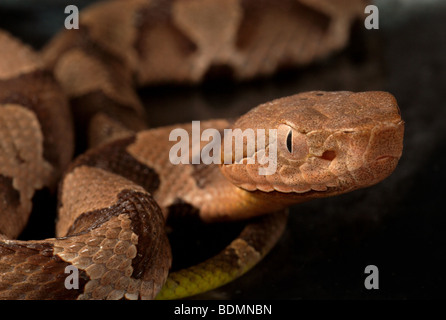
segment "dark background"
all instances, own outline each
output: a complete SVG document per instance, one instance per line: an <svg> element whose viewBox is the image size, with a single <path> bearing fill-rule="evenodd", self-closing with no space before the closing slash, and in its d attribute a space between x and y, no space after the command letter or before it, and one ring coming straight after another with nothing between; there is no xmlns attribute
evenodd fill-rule
<svg viewBox="0 0 446 320"><path fill-rule="evenodd" d="M354 29L349 47L325 60L307 67L282 73L270 79L261 79L247 83L216 82L196 87L161 87L144 89L139 92L149 110L151 126L218 117L233 117L241 114L258 104L275 98L309 90L350 90L354 91L387 90L396 96L406 125L403 156L395 172L383 182L371 188L332 198L305 203L292 208L288 226L282 240L257 267L235 282L199 297L210 299L426 299L445 298L446 236L445 188L446 126L446 0L382 0L376 2L380 11L380 30L367 31L361 22ZM81 8L93 1L45 1L1 0L0 5L0 27L9 31L38 50L63 26L65 5L76 4ZM377 265L380 273L379 290L365 290L364 285L364 268L370 264ZM204 251L203 243L212 243L203 239L195 238L186 243Z"/></svg>

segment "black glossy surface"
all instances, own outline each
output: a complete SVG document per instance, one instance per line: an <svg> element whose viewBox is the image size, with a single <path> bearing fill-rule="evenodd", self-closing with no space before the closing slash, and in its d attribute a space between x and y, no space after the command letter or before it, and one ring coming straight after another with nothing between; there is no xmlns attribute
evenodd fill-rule
<svg viewBox="0 0 446 320"><path fill-rule="evenodd" d="M150 121L153 126L217 117L235 117L259 103L278 97L312 89L331 90L388 90L397 97L406 126L406 130L403 156L394 174L382 183L371 188L335 198L319 200L293 207L286 233L276 248L253 270L235 282L199 298L264 299L371 299L444 298L446 255L444 195L446 176L446 122L446 3L442 1L397 1L383 0L378 2L381 16L379 31L367 31L360 25L356 30L349 48L341 53L310 67L282 74L277 77L238 85L225 82L193 88L154 88L141 90L141 95L152 115ZM63 1L1 1L0 6L0 27L9 30L37 48L41 47L63 24ZM373 291L364 290L364 268L371 263L379 267L380 273L380 289ZM200 240L193 243L210 243L210 240ZM33 217L34 225L41 219ZM79 1L83 5L89 1Z"/></svg>

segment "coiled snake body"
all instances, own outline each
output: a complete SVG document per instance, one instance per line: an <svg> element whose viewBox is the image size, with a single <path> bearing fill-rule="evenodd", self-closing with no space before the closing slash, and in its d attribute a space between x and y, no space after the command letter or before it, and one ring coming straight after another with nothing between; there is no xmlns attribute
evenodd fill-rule
<svg viewBox="0 0 446 320"><path fill-rule="evenodd" d="M212 127L222 133L225 129L277 129L277 167L274 174L258 175L259 164L247 161L269 152L270 143L250 154L244 141L242 157L230 164L171 164L168 153L176 142L168 140L173 129L181 128L192 134L191 123L147 130L144 120L145 112L134 90L136 86L166 82L197 83L218 66L231 67L235 79L246 79L260 75L268 75L284 64L295 65L307 63L345 45L351 22L363 12L364 1L351 1L347 4L318 0L283 1L199 0L179 1L133 0L129 1L110 1L93 6L81 13L81 29L65 31L55 37L40 56L5 32L0 32L0 177L0 297L8 299L128 299L179 298L215 288L244 273L257 263L276 243L285 227L287 214L283 211L289 205L316 198L336 195L372 185L387 177L397 165L402 151L403 125L395 99L386 92L307 92L260 105L233 122L226 120L212 120L201 123L201 132ZM240 235L217 256L194 267L169 274L172 257L165 229L165 219L170 214L192 214L207 222L250 219ZM13 240L21 233L28 219L35 190L45 187L54 188L60 175L57 238L32 241ZM94 146L73 161L73 128L69 104L75 117L77 139L84 139ZM65 287L66 266L75 266L79 272L79 288L70 290Z"/></svg>

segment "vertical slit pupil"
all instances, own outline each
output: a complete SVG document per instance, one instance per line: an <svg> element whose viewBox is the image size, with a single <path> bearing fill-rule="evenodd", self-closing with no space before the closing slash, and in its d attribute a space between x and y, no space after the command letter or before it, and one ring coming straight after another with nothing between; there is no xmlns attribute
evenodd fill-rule
<svg viewBox="0 0 446 320"><path fill-rule="evenodd" d="M290 130L287 136L287 148L290 153L292 153L292 130Z"/></svg>

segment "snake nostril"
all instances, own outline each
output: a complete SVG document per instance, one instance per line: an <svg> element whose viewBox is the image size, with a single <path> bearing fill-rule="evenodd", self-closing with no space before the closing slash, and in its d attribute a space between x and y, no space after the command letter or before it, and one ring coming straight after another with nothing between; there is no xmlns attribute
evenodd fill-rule
<svg viewBox="0 0 446 320"><path fill-rule="evenodd" d="M332 150L328 150L324 152L320 158L326 160L330 161L334 160L336 156L336 152Z"/></svg>

